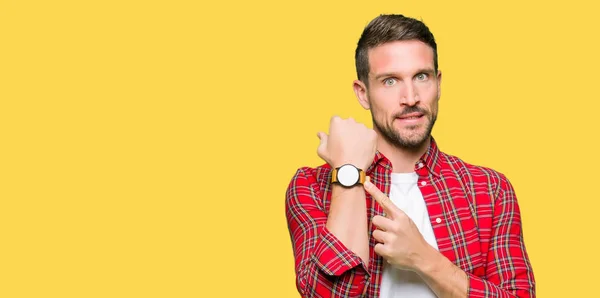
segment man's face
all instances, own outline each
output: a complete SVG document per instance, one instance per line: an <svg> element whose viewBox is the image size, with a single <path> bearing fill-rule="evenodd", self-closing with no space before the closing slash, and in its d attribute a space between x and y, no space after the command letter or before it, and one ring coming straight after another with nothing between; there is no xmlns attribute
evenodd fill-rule
<svg viewBox="0 0 600 298"><path fill-rule="evenodd" d="M366 92L372 116L375 130L389 142L393 145L403 148L419 148L429 137L437 116L440 91L441 73L434 73L434 56L433 49L423 42L412 40L391 42L369 50L369 84Z"/></svg>

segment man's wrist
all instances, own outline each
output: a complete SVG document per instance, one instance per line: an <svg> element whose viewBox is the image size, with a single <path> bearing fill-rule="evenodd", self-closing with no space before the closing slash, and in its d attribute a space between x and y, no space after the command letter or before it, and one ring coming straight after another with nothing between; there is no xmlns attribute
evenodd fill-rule
<svg viewBox="0 0 600 298"><path fill-rule="evenodd" d="M432 247L429 248L425 254L422 255L422 262L418 263L415 270L423 279L438 297L468 297L470 279L469 275Z"/></svg>
<svg viewBox="0 0 600 298"><path fill-rule="evenodd" d="M415 264L415 270L418 274L426 276L432 276L436 272L440 270L440 267L444 266L447 260L443 255L436 251L434 248L427 244L422 252L416 260Z"/></svg>
<svg viewBox="0 0 600 298"><path fill-rule="evenodd" d="M349 161L345 161L347 162L338 162L332 163L332 168L334 168L335 169L347 164L353 165L355 167L360 170L366 171L367 166L366 168L364 165L364 163Z"/></svg>
<svg viewBox="0 0 600 298"><path fill-rule="evenodd" d="M358 185L362 185L365 181L366 177L366 172L352 164L345 164L334 169L331 178L331 182L335 184L339 184L345 187L353 187Z"/></svg>

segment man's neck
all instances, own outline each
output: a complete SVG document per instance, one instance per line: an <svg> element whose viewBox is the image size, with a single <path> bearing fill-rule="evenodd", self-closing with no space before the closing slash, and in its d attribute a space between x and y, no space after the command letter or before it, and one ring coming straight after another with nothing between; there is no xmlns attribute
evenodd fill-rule
<svg viewBox="0 0 600 298"><path fill-rule="evenodd" d="M415 165L418 161L428 149L431 141L430 137L420 146L417 148L403 148L393 145L386 141L383 137L379 136L377 140L377 145L378 151L391 161L394 173L409 173L414 172Z"/></svg>

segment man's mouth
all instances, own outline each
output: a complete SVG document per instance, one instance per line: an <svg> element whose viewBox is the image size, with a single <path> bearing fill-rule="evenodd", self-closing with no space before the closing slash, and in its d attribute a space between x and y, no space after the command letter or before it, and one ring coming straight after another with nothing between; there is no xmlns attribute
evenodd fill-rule
<svg viewBox="0 0 600 298"><path fill-rule="evenodd" d="M399 117L397 119L406 120L418 119L424 116L423 115L422 113L408 113L410 114L403 115Z"/></svg>

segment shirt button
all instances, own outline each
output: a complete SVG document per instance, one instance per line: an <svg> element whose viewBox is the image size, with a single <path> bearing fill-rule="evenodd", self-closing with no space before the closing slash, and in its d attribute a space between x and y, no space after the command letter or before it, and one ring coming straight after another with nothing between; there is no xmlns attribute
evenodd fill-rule
<svg viewBox="0 0 600 298"><path fill-rule="evenodd" d="M437 224L441 223L442 220L440 219L442 218L436 218L435 222L436 220L436 223L439 223Z"/></svg>
<svg viewBox="0 0 600 298"><path fill-rule="evenodd" d="M422 168L424 165L422 162L418 164L418 168Z"/></svg>
<svg viewBox="0 0 600 298"><path fill-rule="evenodd" d="M426 181L422 181L421 184L423 186L424 186L428 183Z"/></svg>

